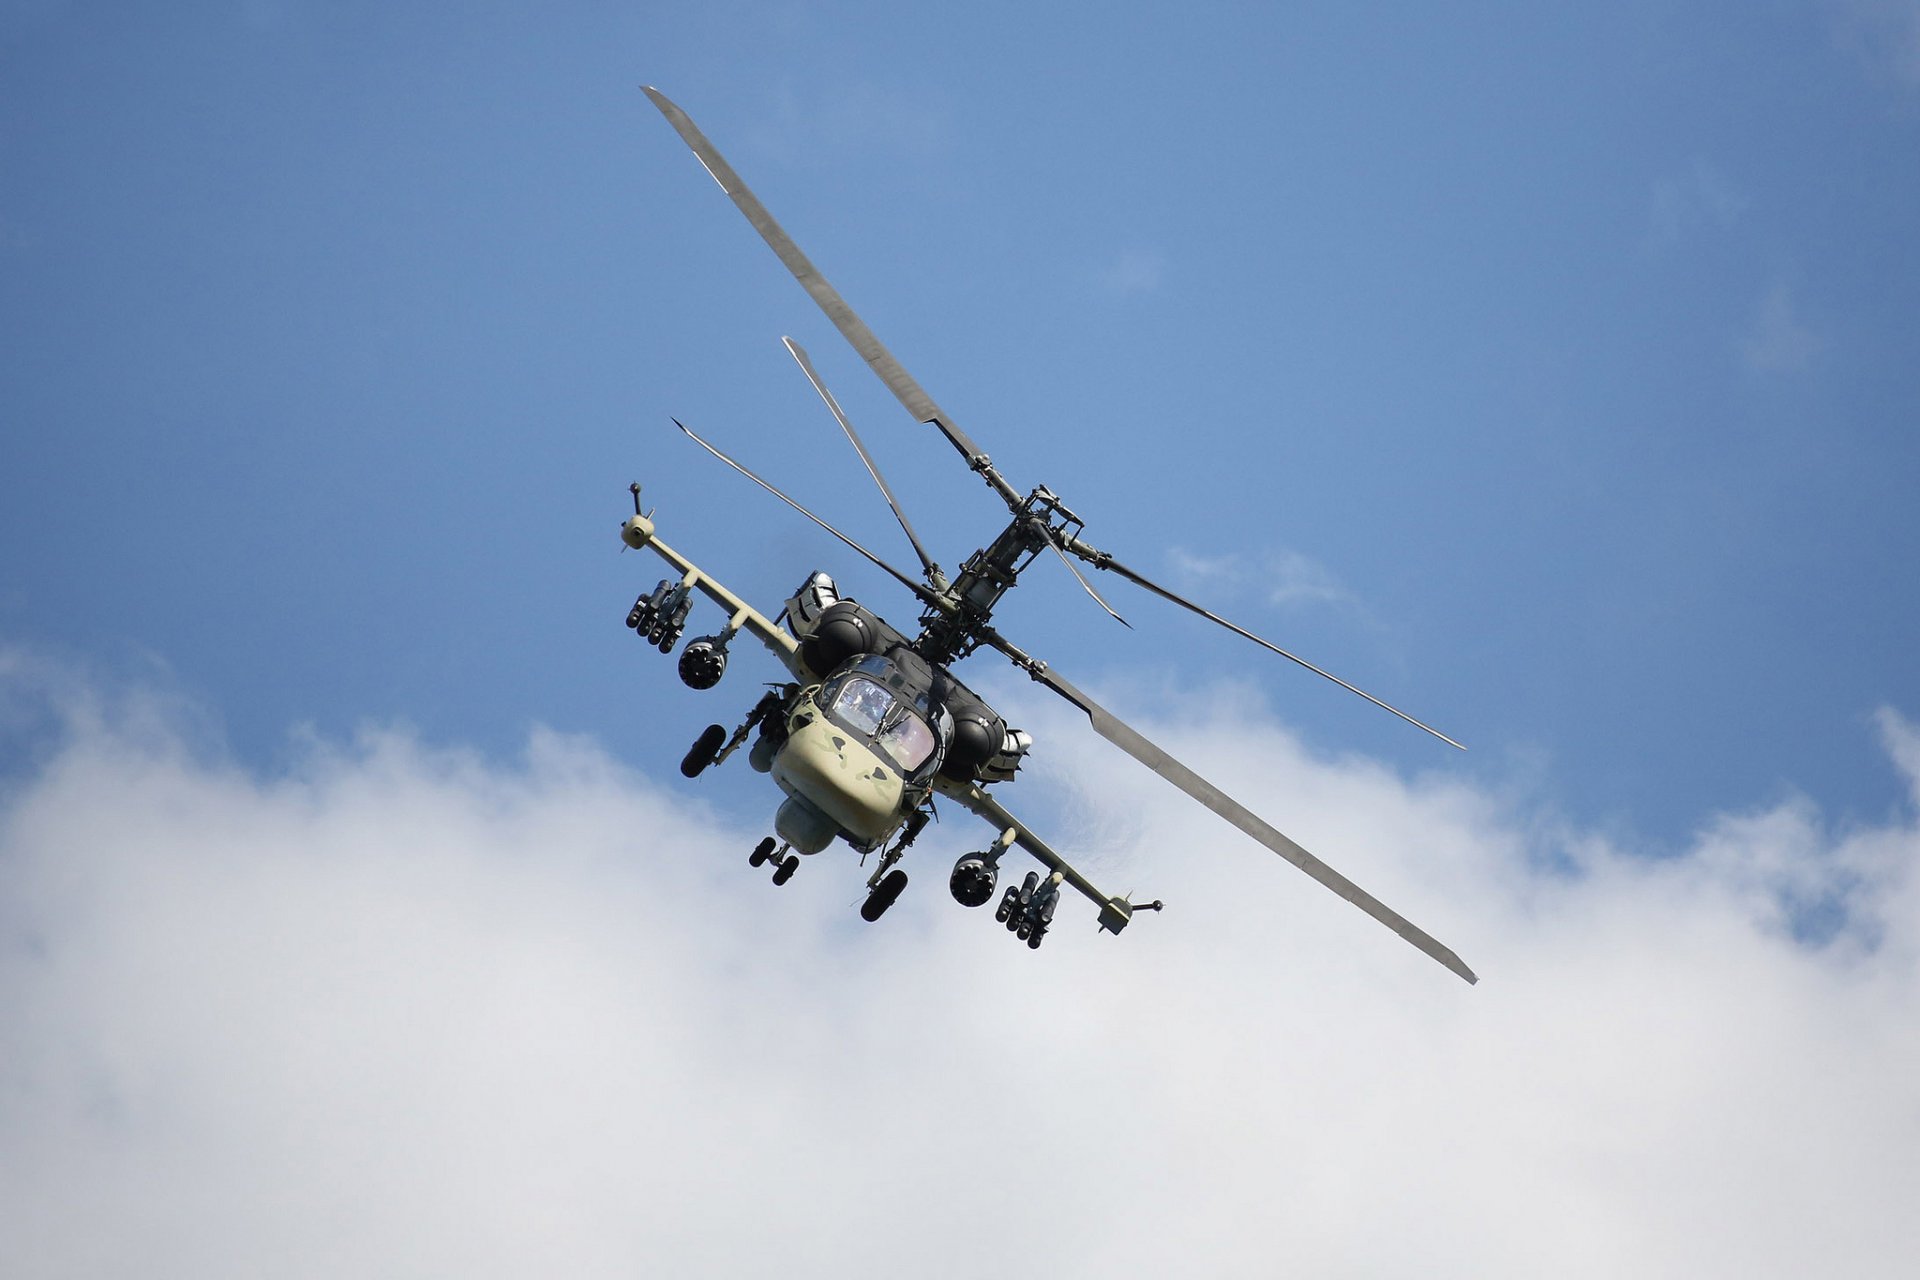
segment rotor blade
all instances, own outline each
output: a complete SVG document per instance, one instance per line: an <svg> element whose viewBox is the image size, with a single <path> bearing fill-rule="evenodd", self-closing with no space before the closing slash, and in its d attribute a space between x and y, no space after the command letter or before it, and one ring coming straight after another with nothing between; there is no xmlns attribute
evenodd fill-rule
<svg viewBox="0 0 1920 1280"><path fill-rule="evenodd" d="M842 408L817 373L804 349L790 337L782 337L783 343L843 430L885 498L919 558L929 581L938 586L943 577L937 565L924 548L900 504Z"/></svg>
<svg viewBox="0 0 1920 1280"><path fill-rule="evenodd" d="M1254 839L1384 925L1431 958L1471 984L1478 978L1451 950L1347 879L1122 721L1042 663L1021 652L996 634L989 633L985 639L1029 672L1031 676L1086 712L1095 731Z"/></svg>
<svg viewBox="0 0 1920 1280"><path fill-rule="evenodd" d="M923 585L892 566L816 515L778 488L701 437L676 419L671 419L680 430L714 456L759 485L872 563L898 580L926 604L937 604L939 598Z"/></svg>
<svg viewBox="0 0 1920 1280"><path fill-rule="evenodd" d="M1271 651L1325 678L1456 748L1466 750L1463 744L1425 723L1304 659L1154 582L1112 558L1108 553L1099 551L1075 539L1067 548L1097 568L1114 572L1161 597L1202 616Z"/></svg>
<svg viewBox="0 0 1920 1280"><path fill-rule="evenodd" d="M901 365L804 254L687 114L657 89L643 85L643 90L710 174L849 343L917 420L935 425L979 473L1012 504L1019 498L992 467L990 461Z"/></svg>
<svg viewBox="0 0 1920 1280"><path fill-rule="evenodd" d="M1112 607L1110 603L1098 592L1074 563L1051 528L1048 528L1048 544L1095 602L1099 604L1111 617L1130 629L1132 625Z"/></svg>

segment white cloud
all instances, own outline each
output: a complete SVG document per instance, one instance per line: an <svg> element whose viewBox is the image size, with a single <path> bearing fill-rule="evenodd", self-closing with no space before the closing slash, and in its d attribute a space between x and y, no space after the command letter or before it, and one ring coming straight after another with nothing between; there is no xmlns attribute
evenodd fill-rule
<svg viewBox="0 0 1920 1280"><path fill-rule="evenodd" d="M1901 771L1913 785L1912 797L1916 806L1920 806L1920 731L1891 709L1883 708L1876 714L1876 722L1880 730L1885 747Z"/></svg>
<svg viewBox="0 0 1920 1280"><path fill-rule="evenodd" d="M770 115L743 131L747 146L802 165L843 153L866 157L891 156L919 159L939 153L947 140L949 120L937 99L906 85L837 78L823 87L811 79L803 91L786 82L773 88ZM700 104L688 107L698 117ZM751 184L752 174L743 174Z"/></svg>
<svg viewBox="0 0 1920 1280"><path fill-rule="evenodd" d="M1885 76L1904 88L1920 87L1920 0L1831 0L1836 14L1836 30L1839 43L1858 57L1876 77Z"/></svg>
<svg viewBox="0 0 1920 1280"><path fill-rule="evenodd" d="M1254 586L1267 603L1276 606L1316 602L1359 606L1359 601L1325 565L1300 552L1285 548L1272 549L1257 557L1238 554L1210 556L1191 553L1176 547L1167 552L1175 573L1194 590L1209 589L1238 592Z"/></svg>
<svg viewBox="0 0 1920 1280"><path fill-rule="evenodd" d="M1820 339L1799 317L1791 290L1785 284L1775 284L1764 295L1755 311L1747 333L1741 344L1742 355L1749 368L1759 372L1794 372L1806 369L1822 346Z"/></svg>
<svg viewBox="0 0 1920 1280"><path fill-rule="evenodd" d="M1244 579L1245 573L1242 557L1234 555L1206 555L1190 552L1178 547L1169 548L1168 555L1176 573L1193 582L1215 582L1236 585Z"/></svg>
<svg viewBox="0 0 1920 1280"><path fill-rule="evenodd" d="M61 717L66 739L0 796L0 1272L12 1277L120 1275L1070 1275L1905 1276L1920 1245L1909 1201L1920 1174L1920 838L1913 817L1834 834L1807 802L1713 820L1686 857L1651 861L1574 831L1545 845L1538 820L1444 777L1408 780L1365 760L1318 760L1243 700L1210 699L1191 721L1145 727L1457 950L1484 976L1472 989L1192 806L1059 718L1039 726L1047 766L1018 807L1047 810L1046 774L1108 805L1117 839L1085 867L1097 880L1167 898L1169 910L1109 939L1076 907L1037 955L945 898L945 860L977 840L952 816L921 841L913 890L879 927L854 917L859 875L843 851L813 859L780 890L744 862L764 814L721 816L616 764L590 743L536 733L522 761L501 763L375 731L350 744L313 743L289 773L263 779L193 747L169 710L136 699ZM1914 782L1920 734L1890 711L1881 721L1890 754ZM1829 904L1833 926L1809 943L1793 916L1808 899ZM21 706L34 676L14 666L0 701Z"/></svg>
<svg viewBox="0 0 1920 1280"><path fill-rule="evenodd" d="M1102 289L1113 295L1125 297L1153 292L1159 288L1165 277L1166 263L1163 255L1155 251L1140 249L1131 249L1123 252L1096 274Z"/></svg>
<svg viewBox="0 0 1920 1280"><path fill-rule="evenodd" d="M1685 174L1660 180L1654 184L1650 205L1650 218L1656 239L1663 243L1675 243L1697 231L1725 229L1739 219L1750 205L1747 197L1719 170L1705 161L1696 159Z"/></svg>
<svg viewBox="0 0 1920 1280"><path fill-rule="evenodd" d="M1281 550L1272 554L1268 560L1269 579L1267 585L1268 600L1275 605L1309 601L1335 603L1357 603L1351 594L1328 569L1313 559L1295 551Z"/></svg>

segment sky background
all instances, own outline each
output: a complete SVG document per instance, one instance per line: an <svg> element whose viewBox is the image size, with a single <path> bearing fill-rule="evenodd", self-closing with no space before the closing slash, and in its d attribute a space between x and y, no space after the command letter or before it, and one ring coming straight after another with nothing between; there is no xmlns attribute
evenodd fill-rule
<svg viewBox="0 0 1920 1280"><path fill-rule="evenodd" d="M1267 1275L1276 1239L1323 1274L1581 1274L1892 1274L1915 1254L1916 838L1920 348L1920 7L1907 0L1448 6L616 5L7 4L0 25L0 1019L0 1207L37 1226L0 1244L9 1275L120 1274L143 1256L198 1274L538 1271L618 1272L637 1256L736 1274L786 1232L824 1272L847 1233L876 1230L877 1258L1039 1256L1044 1274L1153 1273L1156 1254ZM1468 743L1463 756L1344 692L1114 581L1124 631L1044 562L997 615L1002 629L1451 946L1486 979L1471 991L1142 773L991 657L962 672L1040 743L1011 804L1107 886L1171 903L1118 940L1067 927L1033 957L945 899L944 861L979 841L945 823L883 933L850 919L860 879L842 849L776 892L743 864L775 796L743 768L687 785L673 767L702 725L737 718L776 667L745 649L716 693L692 694L618 622L661 570L616 541L636 478L667 539L770 612L815 567L899 622L912 608L883 577L677 436L675 414L901 565L912 553L778 338L805 344L948 568L999 530L996 502L865 370L638 91L649 82L681 103L916 378L1023 488L1047 483L1088 521L1088 540Z"/></svg>

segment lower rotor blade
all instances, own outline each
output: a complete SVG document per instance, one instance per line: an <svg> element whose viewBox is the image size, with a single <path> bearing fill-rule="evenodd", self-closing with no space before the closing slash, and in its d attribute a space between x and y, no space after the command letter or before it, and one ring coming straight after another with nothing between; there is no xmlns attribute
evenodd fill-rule
<svg viewBox="0 0 1920 1280"><path fill-rule="evenodd" d="M940 571L922 544L898 500L842 408L818 374L805 350L790 337L783 337L782 341L853 446L892 510L920 560L930 582L941 578Z"/></svg>
<svg viewBox="0 0 1920 1280"><path fill-rule="evenodd" d="M1325 678L1450 745L1464 751L1464 745L1440 731L1293 653L1265 639L1160 585L1122 564L1109 555L1076 540L1069 549L1099 569L1111 571L1158 595L1211 621Z"/></svg>
<svg viewBox="0 0 1920 1280"><path fill-rule="evenodd" d="M925 604L937 604L938 598L922 584L889 564L813 513L781 490L701 437L676 419L671 419L682 432L721 461L756 483L878 567L898 580Z"/></svg>
<svg viewBox="0 0 1920 1280"><path fill-rule="evenodd" d="M993 634L987 642L1009 655L1036 680L1085 711L1095 731L1257 841L1381 923L1421 951L1469 983L1477 983L1477 977L1454 952L1300 846L1087 696L1044 664L1034 660Z"/></svg>

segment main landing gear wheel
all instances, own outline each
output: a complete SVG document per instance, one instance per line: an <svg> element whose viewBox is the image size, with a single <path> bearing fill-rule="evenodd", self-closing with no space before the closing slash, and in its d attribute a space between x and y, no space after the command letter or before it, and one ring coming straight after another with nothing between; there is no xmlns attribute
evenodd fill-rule
<svg viewBox="0 0 1920 1280"><path fill-rule="evenodd" d="M775 885L784 885L793 875L799 867L799 859L797 855L790 854L778 864L772 876L772 880Z"/></svg>
<svg viewBox="0 0 1920 1280"><path fill-rule="evenodd" d="M896 901L907 884L908 878L904 870L895 869L880 881L870 892L860 909L861 917L870 923L878 920Z"/></svg>
<svg viewBox="0 0 1920 1280"><path fill-rule="evenodd" d="M771 836L762 840L751 853L749 857L750 865L757 867L762 866L773 853L776 847L775 841Z"/></svg>
<svg viewBox="0 0 1920 1280"><path fill-rule="evenodd" d="M723 726L716 724L709 726L696 741L681 763L681 772L688 778L696 777L713 763L726 739L727 733Z"/></svg>

